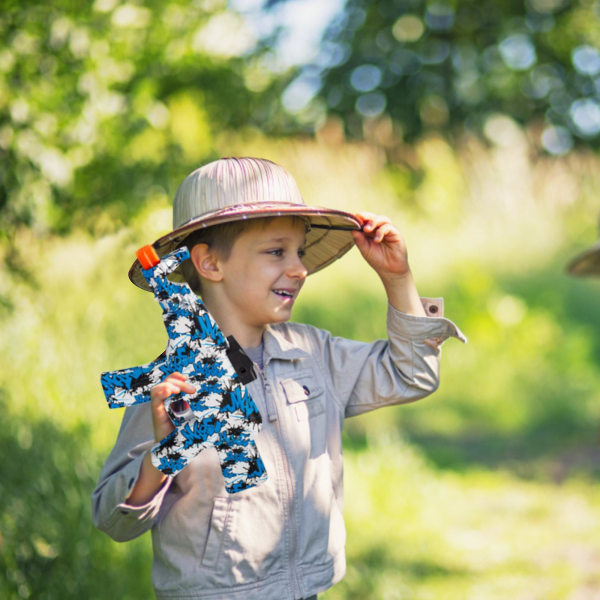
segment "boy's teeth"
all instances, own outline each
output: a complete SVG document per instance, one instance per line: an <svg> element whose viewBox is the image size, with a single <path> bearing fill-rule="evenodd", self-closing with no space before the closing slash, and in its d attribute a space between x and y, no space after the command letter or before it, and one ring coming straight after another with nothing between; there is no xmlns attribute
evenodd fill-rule
<svg viewBox="0 0 600 600"><path fill-rule="evenodd" d="M282 290L274 290L276 294L286 297L290 297L290 299L293 295L290 293L286 291Z"/></svg>

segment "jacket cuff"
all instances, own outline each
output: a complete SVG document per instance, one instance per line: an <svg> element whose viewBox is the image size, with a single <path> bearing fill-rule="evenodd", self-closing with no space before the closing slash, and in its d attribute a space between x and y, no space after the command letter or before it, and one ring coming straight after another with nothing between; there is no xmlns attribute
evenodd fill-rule
<svg viewBox="0 0 600 600"><path fill-rule="evenodd" d="M443 317L444 306L442 298L422 298L421 300L427 316L420 316L410 315L400 311L388 303L387 323L389 328L399 335L408 339L416 341L420 340L435 339L438 344L450 337L454 337L465 343L468 339L453 322Z"/></svg>
<svg viewBox="0 0 600 600"><path fill-rule="evenodd" d="M149 521L153 521L157 516L163 503L164 498L168 491L173 481L173 477L168 477L156 494L146 503L142 505L134 505L128 504L125 499L117 504L111 516L110 521L129 521L134 528L136 523L138 527L142 526ZM145 454L141 454L125 466L118 476L121 480L118 486L122 498L127 498L131 490L135 485L139 477L141 465L144 458Z"/></svg>

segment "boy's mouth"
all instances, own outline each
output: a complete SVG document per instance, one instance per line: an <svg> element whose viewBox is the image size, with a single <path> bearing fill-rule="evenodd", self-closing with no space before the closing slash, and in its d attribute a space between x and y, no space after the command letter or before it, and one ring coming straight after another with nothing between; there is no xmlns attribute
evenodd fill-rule
<svg viewBox="0 0 600 600"><path fill-rule="evenodd" d="M282 289L273 289L274 293L282 298L287 299L293 299L294 297L294 292L290 290Z"/></svg>

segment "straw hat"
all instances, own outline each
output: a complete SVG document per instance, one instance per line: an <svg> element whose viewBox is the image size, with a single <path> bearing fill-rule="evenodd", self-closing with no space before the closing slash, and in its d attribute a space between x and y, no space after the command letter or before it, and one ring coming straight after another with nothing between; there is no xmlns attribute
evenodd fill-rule
<svg viewBox="0 0 600 600"><path fill-rule="evenodd" d="M594 275L600 275L600 240L598 242L574 258L567 267L567 271L572 274L581 276Z"/></svg>
<svg viewBox="0 0 600 600"><path fill-rule="evenodd" d="M197 230L219 224L254 218L284 216L301 216L310 223L306 236L305 254L303 261L309 274L318 271L346 253L355 244L351 231L360 229L360 222L351 213L320 207L309 207L304 203L295 180L285 169L268 160L253 158L223 158L205 165L188 175L177 190L173 207L173 231L161 237L152 244L159 258L180 247L188 235ZM136 259L129 272L129 278L137 287L151 291L141 272L141 264ZM179 268L168 277L175 281L184 281Z"/></svg>
<svg viewBox="0 0 600 600"><path fill-rule="evenodd" d="M570 274L582 276L593 275L600 275L600 241L574 258L568 265L567 269Z"/></svg>

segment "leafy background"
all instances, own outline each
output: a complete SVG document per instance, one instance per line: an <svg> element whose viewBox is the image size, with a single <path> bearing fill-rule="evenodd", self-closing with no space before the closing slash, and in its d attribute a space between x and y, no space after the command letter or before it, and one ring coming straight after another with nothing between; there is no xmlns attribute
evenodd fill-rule
<svg viewBox="0 0 600 600"><path fill-rule="evenodd" d="M388 92L351 79L356 66L375 64L367 39L378 28L392 33L394 46L376 63L383 74L394 50L427 56L426 45L444 35L453 57L459 10L486 11L486 3L374 2L342 5L311 61L295 65L284 56L286 28L256 31L257 14L276 23L307 10L308 2L235 3L97 1L93 3L3 3L0 19L0 251L3 266L0 276L0 402L4 425L0 430L0 596L4 598L151 598L149 538L118 545L92 527L89 496L119 427L120 412L107 410L99 384L99 372L146 361L163 349L165 336L158 308L150 297L131 286L125 276L136 248L168 230L170 200L179 181L195 166L221 155L256 155L277 160L296 176L307 202L351 210L366 209L389 214L404 232L421 295L445 297L446 313L470 338L466 346L452 339L443 346L441 389L422 402L348 420L345 436L348 573L344 581L322 595L326 599L592 599L600 597L600 497L597 483L600 358L598 281L568 277L564 267L575 254L595 242L600 171L593 133L595 2L494 2L496 15L476 37L460 37L479 57L481 36L488 48L514 35L528 36L536 57L533 63L495 63L510 79L533 78L533 70L552 61L572 99L561 116L540 107L550 95L529 103L522 82L506 89L514 104L502 103L478 61L479 84L487 90L476 105L463 104L427 84L430 67L452 76L451 64L421 62L409 89L444 99L446 120L426 121L422 102L393 107L411 99L392 87L380 113L365 112L360 95ZM354 251L308 281L293 316L345 336L368 340L384 335L385 301L378 281ZM345 59L323 66L322 52L335 53L333 35L346 35ZM330 76L341 78L350 113L340 110ZM567 145L544 145L544 131L561 126ZM393 36L407 24L407 14L422 37L402 41ZM450 29L432 29L429 14L454 14ZM533 15L553 24L542 33L524 29ZM578 72L577 49L585 46L588 74ZM548 57L539 38L554 36L555 56ZM571 106L587 97L587 121ZM402 115L412 117L416 128L409 136Z"/></svg>

